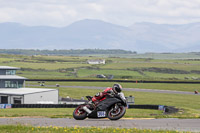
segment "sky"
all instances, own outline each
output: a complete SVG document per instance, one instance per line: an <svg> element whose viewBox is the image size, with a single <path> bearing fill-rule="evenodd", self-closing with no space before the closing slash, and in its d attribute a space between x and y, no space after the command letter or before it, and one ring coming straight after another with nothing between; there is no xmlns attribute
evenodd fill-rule
<svg viewBox="0 0 200 133"><path fill-rule="evenodd" d="M189 23L200 22L200 0L0 0L0 23L7 22L15 22L31 26L37 26L42 25L60 27L66 26L76 21L87 19L98 19L107 22L119 25L125 26L129 26L135 23L142 22L150 22L160 24L184 24Z"/></svg>

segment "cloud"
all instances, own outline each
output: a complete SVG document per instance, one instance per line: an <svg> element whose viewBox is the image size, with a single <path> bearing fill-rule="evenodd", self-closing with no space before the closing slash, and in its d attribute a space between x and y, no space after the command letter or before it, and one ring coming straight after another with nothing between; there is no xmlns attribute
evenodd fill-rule
<svg viewBox="0 0 200 133"><path fill-rule="evenodd" d="M70 24L75 21L83 19L98 19L117 24L122 25L128 26L136 22L144 22L144 21L157 23L180 24L185 23L200 22L200 1L198 0L143 0L95 0L47 0L0 0L0 22L17 22L22 23L28 25L40 25L61 26L65 26Z"/></svg>
<svg viewBox="0 0 200 133"><path fill-rule="evenodd" d="M91 7L91 9L96 11L97 12L102 12L103 10L103 6L95 3L89 3L87 4L90 9Z"/></svg>

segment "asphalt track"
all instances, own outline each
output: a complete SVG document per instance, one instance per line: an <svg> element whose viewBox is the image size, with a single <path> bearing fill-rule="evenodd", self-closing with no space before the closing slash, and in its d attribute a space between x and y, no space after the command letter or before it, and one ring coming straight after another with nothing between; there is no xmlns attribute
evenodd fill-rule
<svg viewBox="0 0 200 133"><path fill-rule="evenodd" d="M179 91L169 90L163 90L151 89L147 89L131 88L123 88L123 91L128 91L143 92L148 92L157 93L161 93L176 94L181 94L194 95L194 92ZM95 89L103 91L105 88L106 90L106 87L102 87L90 86L61 86L59 87L70 88L74 88L89 89ZM55 85L45 85L45 87L55 87ZM38 85L26 85L29 86L40 86Z"/></svg>
<svg viewBox="0 0 200 133"><path fill-rule="evenodd" d="M0 125L16 125L20 124L22 125L41 126L49 126L68 127L75 127L73 126L82 127L92 127L92 126L105 128L106 127L125 128L135 128L140 129L165 130L185 131L200 132L200 119L178 119L174 118L162 119L155 119L151 118L147 119L122 119L115 121L111 121L107 119L95 119L77 120L72 119L68 118L0 118Z"/></svg>

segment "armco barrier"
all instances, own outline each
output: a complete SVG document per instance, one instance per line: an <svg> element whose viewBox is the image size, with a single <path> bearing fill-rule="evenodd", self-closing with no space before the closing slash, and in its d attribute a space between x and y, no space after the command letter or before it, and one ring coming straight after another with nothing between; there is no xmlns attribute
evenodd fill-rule
<svg viewBox="0 0 200 133"><path fill-rule="evenodd" d="M11 108L75 108L79 105L75 104L13 104L12 103ZM162 111L166 114L174 113L178 112L178 109L174 107L170 106L158 105L128 105L128 108L131 109L147 109L160 110L164 110Z"/></svg>

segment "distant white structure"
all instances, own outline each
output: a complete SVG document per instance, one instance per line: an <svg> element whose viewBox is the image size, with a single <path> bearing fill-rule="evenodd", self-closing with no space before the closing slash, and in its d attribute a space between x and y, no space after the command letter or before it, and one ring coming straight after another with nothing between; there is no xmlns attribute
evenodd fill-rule
<svg viewBox="0 0 200 133"><path fill-rule="evenodd" d="M88 60L87 63L90 64L105 64L105 59L99 59L95 60Z"/></svg>

